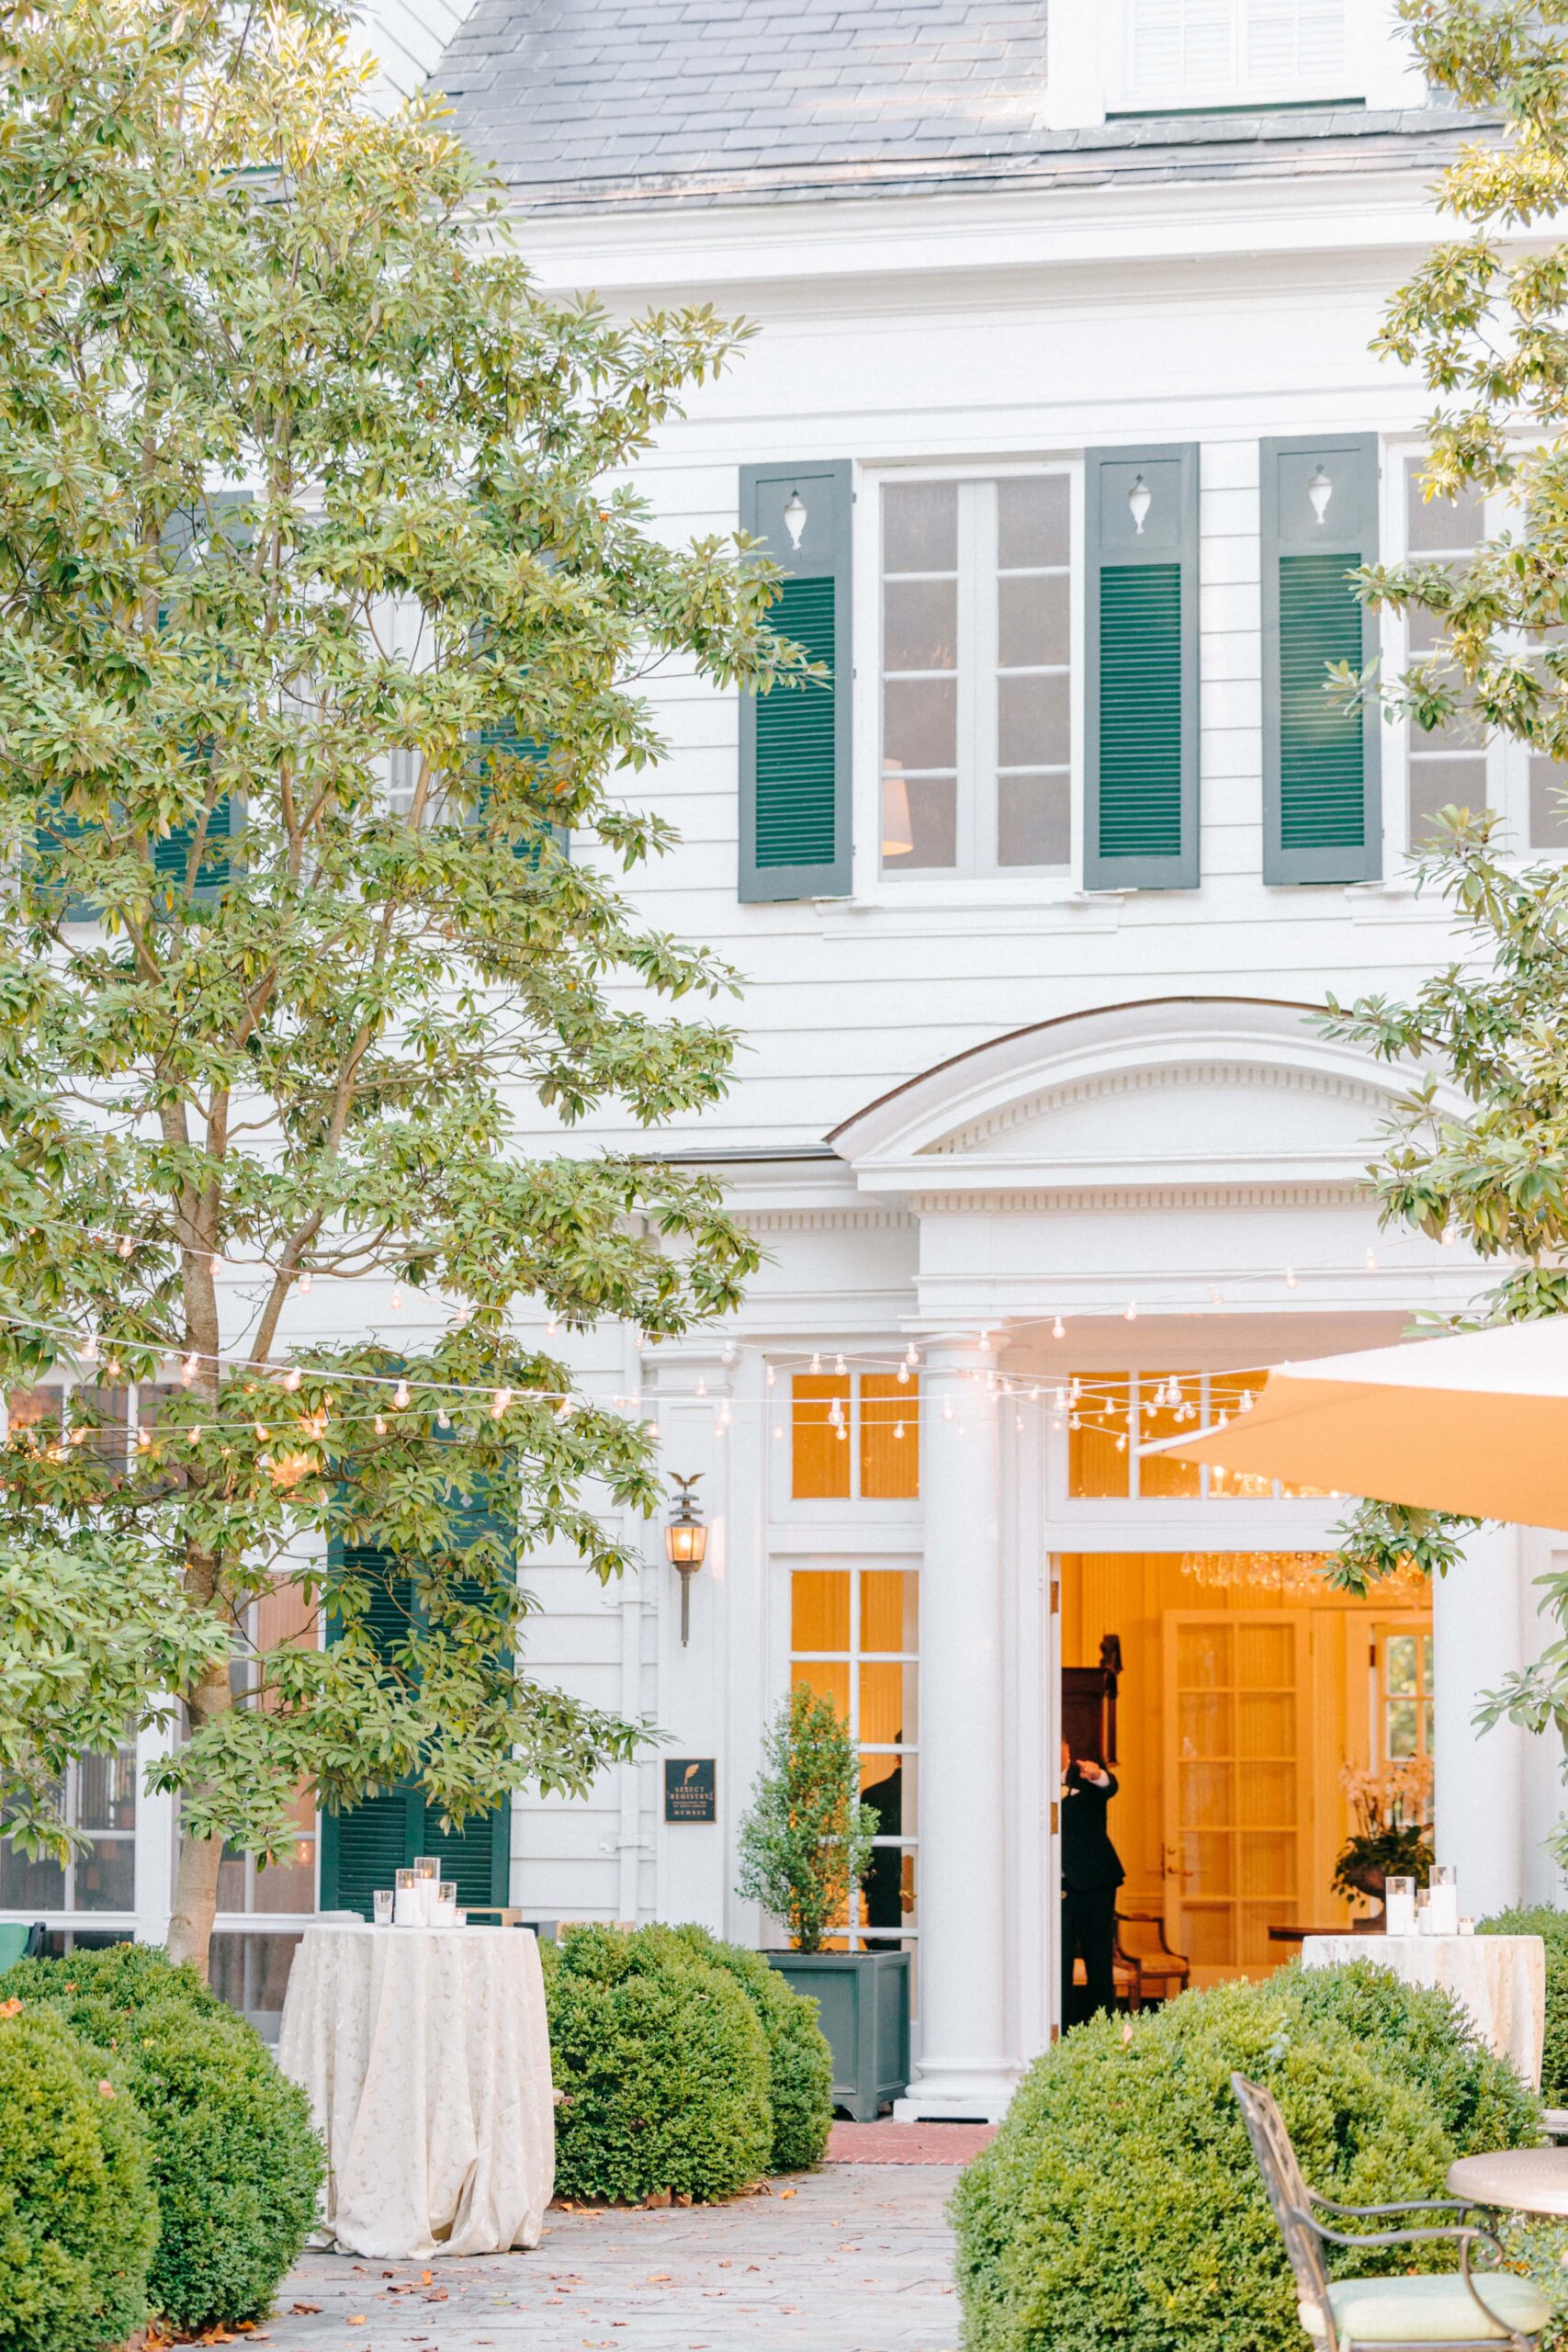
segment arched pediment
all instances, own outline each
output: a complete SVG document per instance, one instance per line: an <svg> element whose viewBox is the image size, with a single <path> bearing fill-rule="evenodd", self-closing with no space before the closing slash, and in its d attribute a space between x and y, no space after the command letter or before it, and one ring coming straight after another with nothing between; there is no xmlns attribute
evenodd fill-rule
<svg viewBox="0 0 1568 2352"><path fill-rule="evenodd" d="M935 1067L848 1119L829 1137L866 1189L936 1192L1359 1182L1404 1075L1323 1035L1307 1006L1240 999L1155 1000L1078 1014L1012 1033Z"/></svg>

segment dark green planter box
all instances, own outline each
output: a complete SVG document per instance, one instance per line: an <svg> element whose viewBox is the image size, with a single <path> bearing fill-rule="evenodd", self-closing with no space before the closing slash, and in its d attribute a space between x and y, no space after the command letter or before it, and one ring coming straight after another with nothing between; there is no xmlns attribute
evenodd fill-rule
<svg viewBox="0 0 1568 2352"><path fill-rule="evenodd" d="M832 2052L834 2102L857 2121L874 2121L881 2107L904 2095L909 2073L910 2011L909 1954L901 1951L852 1953L769 1951L762 1955L796 1992L811 1996L818 2004L819 2022Z"/></svg>

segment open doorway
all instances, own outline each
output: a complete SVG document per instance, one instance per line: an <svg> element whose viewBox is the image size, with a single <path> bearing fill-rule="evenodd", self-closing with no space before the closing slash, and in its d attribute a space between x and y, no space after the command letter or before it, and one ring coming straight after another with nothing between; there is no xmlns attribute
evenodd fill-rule
<svg viewBox="0 0 1568 2352"><path fill-rule="evenodd" d="M1120 1938L1130 1957L1165 1946L1186 1960L1194 1986L1266 1973L1296 1955L1303 1931L1344 1929L1376 1905L1334 1891L1335 1863L1354 1824L1353 1804L1397 1773L1418 1781L1429 1765L1434 1696L1430 1599L1419 1579L1363 1602L1332 1591L1313 1555L1065 1554L1060 1564L1064 1722L1085 1719L1086 1693L1113 1658L1117 1792L1109 1825L1127 1876L1119 1905L1132 1922ZM1180 1987L1168 1972L1154 1992Z"/></svg>

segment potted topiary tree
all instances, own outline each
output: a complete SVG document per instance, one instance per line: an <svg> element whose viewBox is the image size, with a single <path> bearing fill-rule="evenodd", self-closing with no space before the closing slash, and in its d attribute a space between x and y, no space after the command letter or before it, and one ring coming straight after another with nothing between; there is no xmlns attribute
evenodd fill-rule
<svg viewBox="0 0 1568 2352"><path fill-rule="evenodd" d="M846 1930L873 1857L878 1813L861 1800L859 1761L846 1724L830 1700L797 1683L764 1737L764 1761L739 1831L738 1892L784 1923L792 1948L764 1955L795 1990L815 1998L833 2060L833 2098L854 2120L868 2120L906 2088L908 2071L909 2012L908 1955L900 1949L848 1950Z"/></svg>

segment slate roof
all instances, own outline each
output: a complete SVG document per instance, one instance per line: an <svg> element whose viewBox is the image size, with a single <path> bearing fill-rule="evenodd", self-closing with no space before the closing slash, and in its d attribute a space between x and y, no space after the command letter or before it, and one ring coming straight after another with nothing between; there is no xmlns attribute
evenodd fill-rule
<svg viewBox="0 0 1568 2352"><path fill-rule="evenodd" d="M433 78L452 102L457 130L535 211L654 200L773 200L946 187L1224 175L1341 168L1380 148L1432 169L1454 153L1463 123L1449 109L1376 114L1352 105L1247 114L1138 116L1089 130L1051 132L1044 124L1045 0L479 0Z"/></svg>

